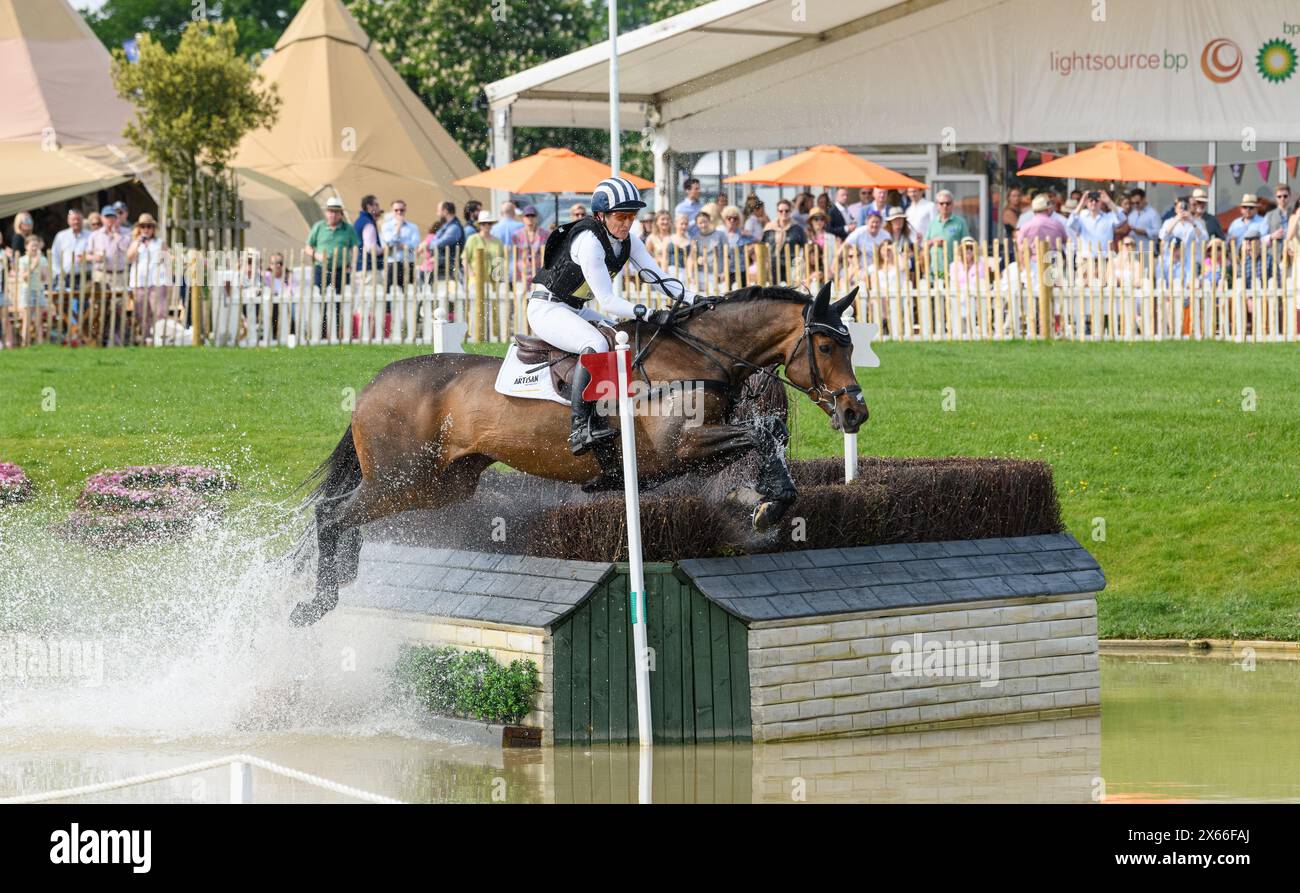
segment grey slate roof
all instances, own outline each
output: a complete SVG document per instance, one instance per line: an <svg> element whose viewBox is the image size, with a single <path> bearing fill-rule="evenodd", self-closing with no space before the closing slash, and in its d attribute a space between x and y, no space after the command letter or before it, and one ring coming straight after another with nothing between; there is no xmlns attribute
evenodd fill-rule
<svg viewBox="0 0 1300 893"><path fill-rule="evenodd" d="M356 582L340 590L340 604L347 606L382 608L439 616L533 627L547 627L576 608L612 569L612 564L413 546L382 542L363 542Z"/></svg>
<svg viewBox="0 0 1300 893"><path fill-rule="evenodd" d="M939 605L1020 596L1092 593L1105 588L1105 578L1093 557L1070 534L875 546L682 560L678 568L709 598L745 621L770 620L916 606Z"/></svg>

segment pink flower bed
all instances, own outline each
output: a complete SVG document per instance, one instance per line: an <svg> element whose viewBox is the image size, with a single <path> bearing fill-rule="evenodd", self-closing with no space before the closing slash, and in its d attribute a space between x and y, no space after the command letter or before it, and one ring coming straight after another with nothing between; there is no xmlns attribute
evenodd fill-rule
<svg viewBox="0 0 1300 893"><path fill-rule="evenodd" d="M104 513L79 509L70 514L58 531L67 537L95 546L119 546L159 542L184 536L191 531L195 517L158 510L130 511L118 513Z"/></svg>
<svg viewBox="0 0 1300 893"><path fill-rule="evenodd" d="M85 491L119 488L130 490L142 490L174 487L202 493L236 489L236 484L233 478L221 471L201 466L132 466L121 469L102 471L87 478Z"/></svg>
<svg viewBox="0 0 1300 893"><path fill-rule="evenodd" d="M134 466L116 470L106 470L88 477L77 502L77 508L62 526L60 531L66 536L96 545L122 545L171 539L189 533L199 516L220 511L212 497L236 487L235 479L218 470L196 466Z"/></svg>
<svg viewBox="0 0 1300 893"><path fill-rule="evenodd" d="M33 495L33 486L23 469L14 463L0 462L0 505L25 501Z"/></svg>

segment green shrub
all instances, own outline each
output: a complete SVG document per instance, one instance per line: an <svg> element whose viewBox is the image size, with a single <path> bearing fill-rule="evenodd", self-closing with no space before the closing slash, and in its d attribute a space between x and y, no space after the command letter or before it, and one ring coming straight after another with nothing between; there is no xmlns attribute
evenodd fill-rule
<svg viewBox="0 0 1300 893"><path fill-rule="evenodd" d="M532 697L540 685L538 668L532 660L516 660L503 667L485 650L464 652L449 646L408 646L401 653L395 671L395 683L400 693L413 698L433 713L507 724L517 723L531 708Z"/></svg>

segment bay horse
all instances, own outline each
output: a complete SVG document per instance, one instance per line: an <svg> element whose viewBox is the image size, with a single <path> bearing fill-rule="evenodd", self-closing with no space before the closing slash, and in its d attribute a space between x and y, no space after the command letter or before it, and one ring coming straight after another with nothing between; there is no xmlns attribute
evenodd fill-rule
<svg viewBox="0 0 1300 893"><path fill-rule="evenodd" d="M293 608L291 623L308 626L336 606L338 586L355 578L361 546L359 526L399 512L442 507L471 497L481 474L496 461L531 475L574 483L596 480L603 470L593 452L573 456L568 446L570 408L555 401L506 396L493 389L502 359L481 355L432 353L389 363L358 395L351 423L331 455L305 483L316 485L305 504L314 506L318 559L315 596ZM635 415L638 475L645 480L663 480L693 471L713 472L745 455L757 452L762 466L750 495L753 528L764 531L777 524L797 494L782 455L789 434L781 420L770 416L745 424L727 424L729 410L749 376L785 366L784 383L804 392L830 417L832 427L852 434L869 415L853 369L849 333L839 318L858 290L832 303L829 283L815 297L784 287L746 287L719 298L698 299L663 327L637 319L618 325L640 349L634 373L653 382L675 382L704 388L697 417L644 411L651 401L643 401Z"/></svg>

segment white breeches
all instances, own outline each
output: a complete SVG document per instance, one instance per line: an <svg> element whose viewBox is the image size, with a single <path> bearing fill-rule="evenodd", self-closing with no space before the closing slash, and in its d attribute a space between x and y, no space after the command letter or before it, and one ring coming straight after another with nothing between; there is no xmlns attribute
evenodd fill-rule
<svg viewBox="0 0 1300 893"><path fill-rule="evenodd" d="M527 318L533 334L560 349L578 354L588 347L598 352L608 351L608 342L592 323L606 318L585 304L581 310L575 310L567 305L538 298L530 298L527 304Z"/></svg>

